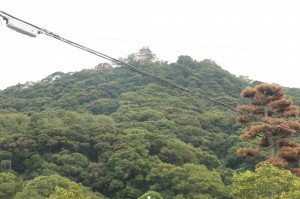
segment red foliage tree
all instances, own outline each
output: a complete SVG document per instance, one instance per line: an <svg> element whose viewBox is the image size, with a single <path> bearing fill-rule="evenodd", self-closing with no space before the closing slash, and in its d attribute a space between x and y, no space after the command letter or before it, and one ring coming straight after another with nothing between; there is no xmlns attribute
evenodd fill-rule
<svg viewBox="0 0 300 199"><path fill-rule="evenodd" d="M264 83L253 87L248 87L243 90L241 94L242 97L250 99L251 103L247 105L243 105L239 106L239 110L247 112L263 118L271 122L273 124L267 123L257 123L254 118L248 115L239 115L236 122L247 125L242 135L240 136L241 140L246 141L259 138L260 142L258 146L259 149L269 149L269 159L266 161L280 168L285 168L300 161L300 144L293 141L288 141L289 138L293 137L296 131L300 130L300 126L299 122L286 118L298 117L299 112L299 108L293 104L293 101L285 96L283 88L276 84L270 84ZM242 148L237 151L240 156L255 156L260 155L260 151L258 149ZM294 171L300 174L300 169L294 169ZM283 126L288 128L281 128L277 125Z"/></svg>

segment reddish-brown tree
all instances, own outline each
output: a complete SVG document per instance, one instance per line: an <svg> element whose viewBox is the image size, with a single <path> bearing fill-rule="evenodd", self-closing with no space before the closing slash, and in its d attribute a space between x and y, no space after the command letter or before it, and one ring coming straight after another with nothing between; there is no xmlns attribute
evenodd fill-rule
<svg viewBox="0 0 300 199"><path fill-rule="evenodd" d="M287 140L292 137L293 137L295 133L288 129L292 129L296 131L300 130L300 124L295 120L290 119L293 117L298 117L299 112L299 108L293 104L292 100L287 98L282 87L276 84L270 84L264 83L254 87L248 87L243 90L241 94L242 97L250 99L251 104L238 106L240 110L262 117L270 122L288 128L281 128L275 125L272 125L268 123L257 123L253 117L246 115L239 115L236 122L247 125L242 135L240 136L241 140L246 141L259 138L260 142L258 148L254 149L248 148L242 148L237 151L240 156L255 156L260 155L260 151L257 149L265 149L269 151L269 159L267 161L276 166L282 168L289 167L291 164L296 165L300 160L300 144L296 142ZM295 171L299 171L299 169L292 169Z"/></svg>

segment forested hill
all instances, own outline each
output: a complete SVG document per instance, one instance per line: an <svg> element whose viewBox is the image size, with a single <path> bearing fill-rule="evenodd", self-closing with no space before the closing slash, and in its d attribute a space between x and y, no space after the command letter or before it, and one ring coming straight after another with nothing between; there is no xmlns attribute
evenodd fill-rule
<svg viewBox="0 0 300 199"><path fill-rule="evenodd" d="M35 111L50 108L61 108L66 110L79 111L89 111L95 114L110 114L116 110L107 110L103 112L100 110L95 112L95 103L106 102L111 104L109 100L120 101L131 92L145 95L151 93L154 97L157 95L167 95L176 99L183 94L178 92L172 88L160 85L152 80L148 78L131 71L124 67L121 67L113 69L98 71L92 69L74 73L66 73L57 72L36 83L19 84L8 88L1 92L1 97L0 108L5 109L12 108L18 112ZM187 88L191 89L195 89L199 92L208 96L219 98L224 97L234 101L238 100L240 92L247 84L247 81L235 77L224 70L211 60L205 60L200 62L194 61L189 56L181 56L176 63L171 64L146 62L142 63L138 62L130 62L134 65L148 72Z"/></svg>
<svg viewBox="0 0 300 199"><path fill-rule="evenodd" d="M258 159L237 157L236 148L244 144L238 139L242 128L235 123L236 113L209 101L155 82L151 79L131 71L124 67L100 70L88 69L73 73L66 73L57 72L36 83L19 84L0 91L0 160L12 160L12 173L8 177L11 189L6 198L23 198L30 193L37 198L45 198L60 190L54 190L55 186L67 187L73 183L77 185L76 189L84 189L84 194L94 198L137 198L149 190L156 191L165 198L230 198L226 188L230 181L232 170L253 169ZM234 106L241 103L240 92L252 82L246 78L239 78L224 70L211 60L196 61L188 56L180 56L176 63L146 61L141 63L128 57L127 61L133 65L159 77L166 79L179 85ZM299 103L298 89L288 89L287 93L294 97L295 101ZM83 188L75 183L82 183Z"/></svg>

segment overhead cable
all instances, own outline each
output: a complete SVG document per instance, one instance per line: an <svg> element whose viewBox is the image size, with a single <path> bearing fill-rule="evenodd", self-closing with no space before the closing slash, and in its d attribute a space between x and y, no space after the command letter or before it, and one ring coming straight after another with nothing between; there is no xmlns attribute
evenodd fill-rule
<svg viewBox="0 0 300 199"><path fill-rule="evenodd" d="M154 75L138 68L128 63L121 61L103 53L94 50L62 37L55 33L37 26L25 21L8 14L0 10L0 15L4 18L12 18L20 21L26 24L35 28L39 31L39 34L43 34L68 44L85 51L107 60L116 63L116 64L125 66L130 70L150 78L162 84L164 84L185 92L195 95L213 102L217 104L232 110L240 114L245 115L250 117L268 124L272 126L277 127L295 134L300 134L300 131L295 130L290 128L290 127L279 124L274 123L263 117L258 116L252 113L244 111L215 99L207 96L198 92L183 87L167 80Z"/></svg>

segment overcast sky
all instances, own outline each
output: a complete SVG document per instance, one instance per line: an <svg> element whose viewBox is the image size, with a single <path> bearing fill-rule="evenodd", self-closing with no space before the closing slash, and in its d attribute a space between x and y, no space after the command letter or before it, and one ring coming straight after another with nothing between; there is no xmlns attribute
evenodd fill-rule
<svg viewBox="0 0 300 199"><path fill-rule="evenodd" d="M136 52L143 46L148 46L160 59L175 62L179 55L188 55L197 60L212 59L224 69L237 76L242 75L247 76L251 79L272 83L276 83L289 87L300 87L300 0L125 0L25 0L0 0L0 10L57 33L61 36L116 58L123 57ZM40 80L56 71L69 72L79 71L84 68L92 68L104 60L41 34L36 38L31 38L7 29L3 22L0 26L0 89L20 83Z"/></svg>

